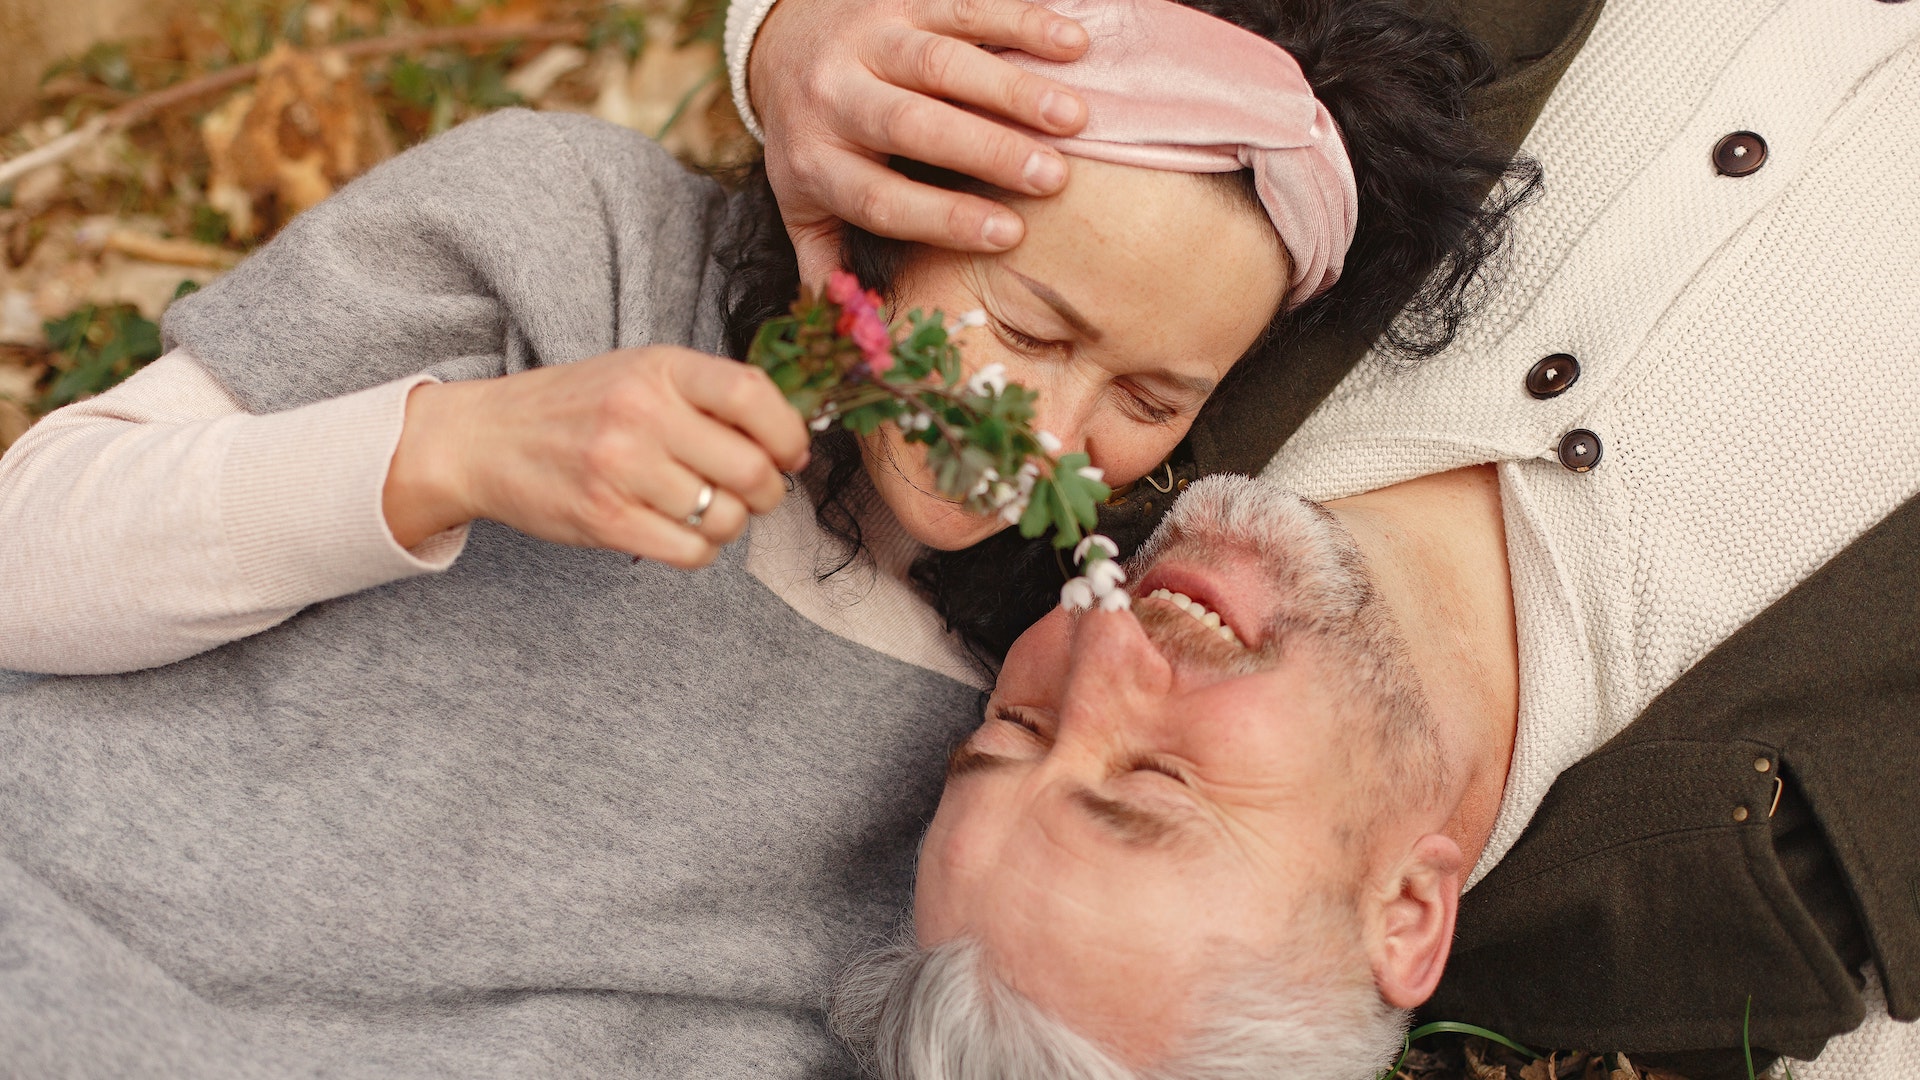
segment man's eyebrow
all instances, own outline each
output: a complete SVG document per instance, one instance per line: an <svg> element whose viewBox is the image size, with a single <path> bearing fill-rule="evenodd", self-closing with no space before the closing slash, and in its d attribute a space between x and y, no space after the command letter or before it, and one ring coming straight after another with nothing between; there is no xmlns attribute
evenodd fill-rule
<svg viewBox="0 0 1920 1080"><path fill-rule="evenodd" d="M1063 297L1049 286L1007 267L1008 273L1028 288L1033 294L1051 307L1078 333L1089 342L1099 342L1104 336L1103 332L1094 326Z"/></svg>
<svg viewBox="0 0 1920 1080"><path fill-rule="evenodd" d="M1091 815L1117 832L1127 843L1142 846L1155 844L1182 831L1182 822L1174 816L1102 796L1082 786L1070 793L1070 798Z"/></svg>
<svg viewBox="0 0 1920 1080"><path fill-rule="evenodd" d="M1008 765L1013 763L1015 759L979 750L968 740L955 747L949 754L946 777L949 782L959 777Z"/></svg>

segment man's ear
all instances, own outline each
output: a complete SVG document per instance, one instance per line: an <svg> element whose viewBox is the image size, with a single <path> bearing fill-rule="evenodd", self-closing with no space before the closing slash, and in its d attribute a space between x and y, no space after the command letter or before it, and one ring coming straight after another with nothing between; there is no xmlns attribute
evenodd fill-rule
<svg viewBox="0 0 1920 1080"><path fill-rule="evenodd" d="M1376 985L1384 1001L1396 1008L1411 1009L1423 1003L1437 987L1450 951L1464 867L1463 853L1453 839L1437 834L1422 835L1381 886L1369 950Z"/></svg>

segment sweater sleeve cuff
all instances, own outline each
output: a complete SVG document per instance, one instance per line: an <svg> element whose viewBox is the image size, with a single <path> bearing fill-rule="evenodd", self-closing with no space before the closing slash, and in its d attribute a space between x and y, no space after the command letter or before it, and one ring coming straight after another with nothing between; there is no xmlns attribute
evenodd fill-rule
<svg viewBox="0 0 1920 1080"><path fill-rule="evenodd" d="M403 427L408 394L433 377L418 375L286 412L250 417L228 449L219 484L220 515L226 541L245 584L263 607L298 607L450 566L465 547L466 525L429 538L410 550L402 547L387 528L382 501L386 476Z"/></svg>
<svg viewBox="0 0 1920 1080"><path fill-rule="evenodd" d="M777 0L730 0L723 37L729 75L736 109L746 129L757 140L764 143L765 135L752 108L747 85L748 61L757 32Z"/></svg>

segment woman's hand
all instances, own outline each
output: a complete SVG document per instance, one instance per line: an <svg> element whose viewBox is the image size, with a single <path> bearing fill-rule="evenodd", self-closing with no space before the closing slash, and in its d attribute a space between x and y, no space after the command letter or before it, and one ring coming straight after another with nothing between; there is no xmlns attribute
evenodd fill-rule
<svg viewBox="0 0 1920 1080"><path fill-rule="evenodd" d="M997 252L1017 245L1025 229L1017 214L990 200L918 184L885 167L888 156L897 155L968 174L1013 192L1050 196L1064 184L1067 169L1057 150L946 102L969 104L1047 133L1070 136L1086 122L1084 104L1064 87L998 59L976 44L1016 48L1047 59L1072 60L1084 51L1088 37L1078 24L1028 0L780 0L761 27L750 51L748 86L754 109L764 124L767 171L799 258L803 280L817 285L838 262L842 220L878 234L967 251Z"/></svg>
<svg viewBox="0 0 1920 1080"><path fill-rule="evenodd" d="M431 535L477 518L493 519L554 542L616 550L689 569L705 565L744 530L749 513L770 512L786 494L782 472L803 468L810 441L802 419L761 370L678 347L660 346L617 351L573 364L539 368L496 379L419 386L409 397L404 428L388 474L383 501L388 526L399 543L410 548ZM687 523L708 483L713 499L696 528Z"/></svg>

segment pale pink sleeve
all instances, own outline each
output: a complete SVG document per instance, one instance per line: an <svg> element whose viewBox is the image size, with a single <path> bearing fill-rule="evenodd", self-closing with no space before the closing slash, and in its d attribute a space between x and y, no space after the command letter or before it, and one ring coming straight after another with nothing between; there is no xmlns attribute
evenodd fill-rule
<svg viewBox="0 0 1920 1080"><path fill-rule="evenodd" d="M381 500L386 474L401 431L408 391L431 378L421 375L278 414L250 415L190 356L176 350L107 393L49 414L0 459L0 668L58 674L121 672L166 664L267 629L310 604L451 565L465 544L465 527L430 538L412 550L401 548L386 527Z"/></svg>

